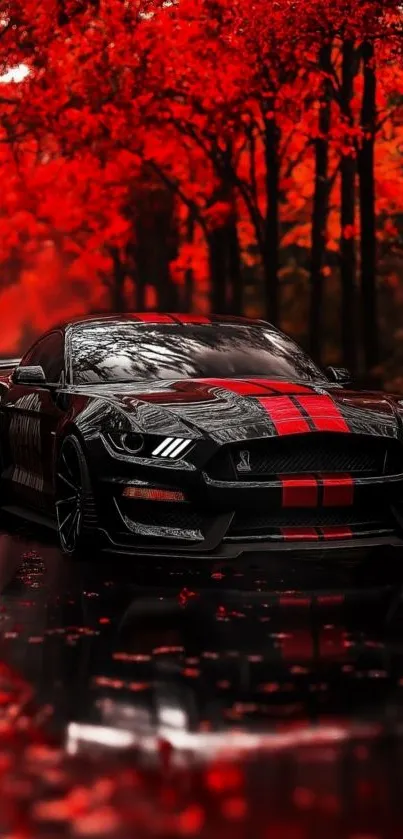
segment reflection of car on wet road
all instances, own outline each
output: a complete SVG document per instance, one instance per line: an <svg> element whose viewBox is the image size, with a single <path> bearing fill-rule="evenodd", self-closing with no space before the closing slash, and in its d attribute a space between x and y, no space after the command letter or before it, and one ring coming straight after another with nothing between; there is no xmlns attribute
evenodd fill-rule
<svg viewBox="0 0 403 839"><path fill-rule="evenodd" d="M321 372L295 343L263 321L181 315L146 315L108 315L77 320L40 338L13 370L3 370L0 387L1 454L2 464L1 506L34 520L52 521L57 525L63 550L70 555L98 542L100 547L123 553L225 558L258 550L385 543L402 544L403 518L403 399L346 389L346 371Z"/></svg>
<svg viewBox="0 0 403 839"><path fill-rule="evenodd" d="M224 573L212 573L207 566L160 562L115 560L112 573L109 558L67 563L51 540L35 542L24 527L25 535L0 532L0 601L3 631L3 652L8 666L21 673L46 708L52 708L52 729L65 731L68 749L74 752L104 746L116 751L124 743L135 744L148 753L162 741L198 757L237 744L246 749L305 745L316 738L365 736L367 744L371 729L379 736L381 727L398 709L402 691L401 596L401 562L397 551L383 549L364 550L361 563L321 562L319 555L307 564L290 555L283 557L282 579L272 580L272 561L265 561L262 568L235 563Z"/></svg>
<svg viewBox="0 0 403 839"><path fill-rule="evenodd" d="M168 821L149 830L150 813L185 812L199 802L207 814L206 791L214 792L202 837L224 837L227 822L232 835L269 836L262 814L270 813L276 836L299 836L302 817L306 837L329 835L329 839L340 839L351 824L355 836L401 836L402 759L401 728L403 648L400 551L373 548L362 552L362 562L340 561L332 553L323 563L319 553L303 564L294 554L282 555L281 580L273 581L273 554L230 566L221 574L202 564L119 560L92 556L80 563L66 562L51 538L35 539L35 528L23 526L0 533L1 684L4 689L0 716L5 734L0 752L4 766L0 795L0 827L9 816L18 820L14 832L0 831L10 837L33 814L32 836L95 835L93 827L108 825L100 797L110 793L116 811L122 818L122 829L110 837L166 836ZM234 778L246 803L247 820L240 823L222 805L238 801ZM156 779L148 799L141 784L144 777ZM90 820L83 820L82 801L93 808ZM387 818L397 824L396 831L382 829ZM139 830L139 813L144 813L148 830ZM211 818L222 811L223 816L216 830ZM126 804L135 823L132 829L127 819ZM203 773L200 788L194 783L199 771ZM5 728L4 709L12 722ZM286 832L278 830L286 815ZM184 836L182 828L168 835Z"/></svg>

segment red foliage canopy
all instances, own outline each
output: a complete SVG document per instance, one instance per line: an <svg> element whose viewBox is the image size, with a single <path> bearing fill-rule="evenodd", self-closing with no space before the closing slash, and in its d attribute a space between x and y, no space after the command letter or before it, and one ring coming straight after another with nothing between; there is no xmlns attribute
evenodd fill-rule
<svg viewBox="0 0 403 839"><path fill-rule="evenodd" d="M9 0L0 4L0 113L0 163L3 169L3 197L0 213L0 260L3 266L0 303L9 310L22 300L26 301L8 339L10 348L33 315L37 329L59 317L65 310L146 302L164 301L163 289L179 284L181 305L207 306L208 277L212 280L211 301L215 308L241 310L263 292L270 317L279 318L281 276L299 279L295 264L296 252L311 247L311 204L315 188L315 142L326 140L329 157L329 202L325 237L330 266L340 238L338 177L340 158L355 154L365 134L360 114L363 93L362 44L371 43L383 71L377 94L381 128L392 126L393 138L383 150L379 212L388 204L388 174L400 135L401 73L397 75L402 29L400 5L396 0L255 0L201 0L143 0L137 4L111 0ZM353 43L353 83L346 107L341 51L345 43ZM325 138L320 119L323 83L328 82L331 116ZM345 239L354 239L358 228L351 223L343 225ZM328 69L320 63L325 46L331 51ZM383 226L383 235L394 236L392 228Z"/></svg>

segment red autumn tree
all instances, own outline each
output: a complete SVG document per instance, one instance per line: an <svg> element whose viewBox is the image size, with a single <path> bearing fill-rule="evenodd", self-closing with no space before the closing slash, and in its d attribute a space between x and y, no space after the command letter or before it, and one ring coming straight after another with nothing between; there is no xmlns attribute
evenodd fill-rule
<svg viewBox="0 0 403 839"><path fill-rule="evenodd" d="M382 131L390 122L397 131L402 80L389 71L400 59L401 28L398 1L328 0L256 0L252 14L247 0L183 0L171 5L161 2L123 3L117 0L18 0L0 4L0 58L3 80L0 96L4 200L0 224L3 287L18 289L27 269L34 277L37 263L50 248L59 260L58 284L64 286L66 300L54 306L58 313L70 294L82 297L82 305L189 307L195 305L222 311L265 313L278 324L292 297L302 326L286 325L301 334L305 319L306 277L310 277L310 346L318 360L324 355L328 308L347 363L357 368L356 325L360 298L365 315L362 320L365 367L373 367L379 359L376 236L394 236L397 253L398 226L387 228L384 220L386 193L376 201L376 174L382 172L375 155L376 146L389 155ZM16 85L9 71L24 64L26 79ZM340 285L340 318L332 300ZM361 272L361 298L357 297L357 272Z"/></svg>

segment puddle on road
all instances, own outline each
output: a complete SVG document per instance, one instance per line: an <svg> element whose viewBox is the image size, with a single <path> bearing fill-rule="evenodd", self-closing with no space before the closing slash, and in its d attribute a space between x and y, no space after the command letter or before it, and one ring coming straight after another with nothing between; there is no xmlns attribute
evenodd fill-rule
<svg viewBox="0 0 403 839"><path fill-rule="evenodd" d="M26 727L44 740L37 764L26 755L33 742L22 742L13 768L17 803L25 794L30 802L26 809L37 835L68 826L72 835L128 836L137 818L138 835L224 835L228 832L267 838L270 825L276 837L323 836L323 825L330 817L338 831L328 836L381 836L386 824L398 825L402 787L403 607L400 603L401 559L397 552L365 554L359 557L284 559L238 563L230 567L185 567L94 558L86 563L66 562L52 542L26 533L0 533L0 625L1 659L33 688L36 702ZM17 807L4 823L9 831L22 807ZM63 745L51 749L47 737ZM322 832L311 833L313 824L322 825Z"/></svg>

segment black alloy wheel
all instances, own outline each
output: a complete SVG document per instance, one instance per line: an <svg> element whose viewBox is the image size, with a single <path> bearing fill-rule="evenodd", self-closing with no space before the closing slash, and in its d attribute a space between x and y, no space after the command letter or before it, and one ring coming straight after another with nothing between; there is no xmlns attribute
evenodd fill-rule
<svg viewBox="0 0 403 839"><path fill-rule="evenodd" d="M89 502L93 507L93 500L90 477L85 457L80 444L76 437L70 435L63 440L58 460L56 472L56 509L58 529L61 548L64 553L70 556L80 555L83 551L91 546L89 539L88 529L86 525L87 511Z"/></svg>

